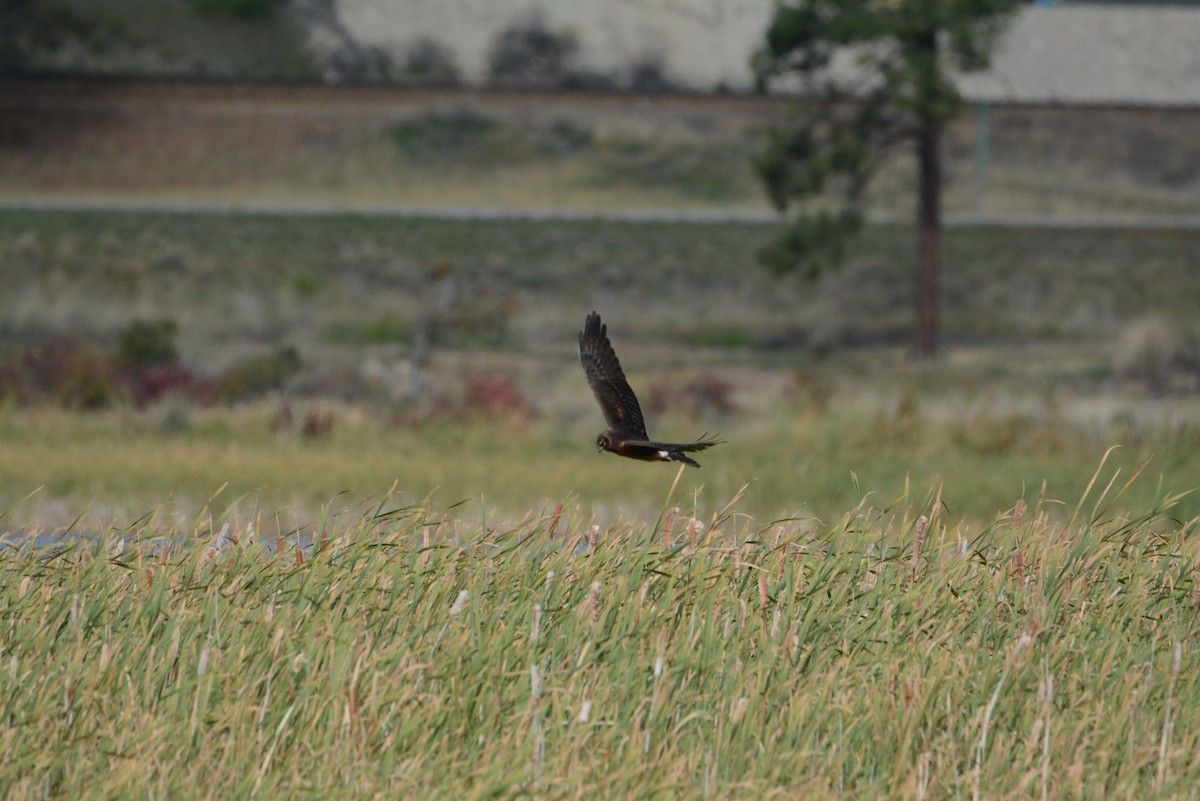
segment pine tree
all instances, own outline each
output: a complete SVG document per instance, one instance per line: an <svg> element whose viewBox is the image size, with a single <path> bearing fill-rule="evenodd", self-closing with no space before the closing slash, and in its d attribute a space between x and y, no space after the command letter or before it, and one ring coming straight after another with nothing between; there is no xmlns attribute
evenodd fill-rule
<svg viewBox="0 0 1200 801"><path fill-rule="evenodd" d="M917 303L914 354L917 359L932 359L937 352L940 259L941 137L945 127L960 111L964 103L952 80L952 70L984 69L999 32L1018 5L1018 0L799 0L778 5L754 64L761 88L782 84L800 93L801 109L794 125L772 131L755 164L772 202L780 211L800 207L784 235L759 252L764 265L781 272L800 269L812 275L841 261L846 243L862 226L866 188L879 169L901 146L914 147L918 168L918 242Z"/></svg>

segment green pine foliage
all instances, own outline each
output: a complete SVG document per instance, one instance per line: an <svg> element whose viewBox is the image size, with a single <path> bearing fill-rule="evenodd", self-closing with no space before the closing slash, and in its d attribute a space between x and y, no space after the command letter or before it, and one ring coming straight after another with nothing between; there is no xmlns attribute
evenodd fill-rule
<svg viewBox="0 0 1200 801"><path fill-rule="evenodd" d="M881 166L900 146L911 145L922 129L941 129L959 113L963 102L951 78L951 71L986 68L987 58L1006 19L1017 8L1017 0L973 0L949 3L938 0L802 0L779 6L753 61L760 88L778 85L799 95L799 114L793 126L772 131L754 163L772 204L780 210L797 209L797 217L790 229L760 252L760 260L773 269L800 269L811 274L839 263L846 239L857 232L868 185Z"/></svg>

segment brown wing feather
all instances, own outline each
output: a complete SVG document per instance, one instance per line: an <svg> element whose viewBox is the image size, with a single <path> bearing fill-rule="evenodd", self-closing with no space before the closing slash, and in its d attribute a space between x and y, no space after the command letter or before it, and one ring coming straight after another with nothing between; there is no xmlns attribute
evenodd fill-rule
<svg viewBox="0 0 1200 801"><path fill-rule="evenodd" d="M617 357L607 336L606 329L598 314L593 311L587 318L579 337L579 347L580 359L590 386L599 404L610 429L619 430L631 437L648 439L642 414L637 398L625 377Z"/></svg>

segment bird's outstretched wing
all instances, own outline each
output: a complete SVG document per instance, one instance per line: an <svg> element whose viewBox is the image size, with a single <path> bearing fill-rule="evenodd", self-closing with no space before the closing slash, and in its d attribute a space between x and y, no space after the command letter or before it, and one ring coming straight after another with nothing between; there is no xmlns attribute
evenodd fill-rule
<svg viewBox="0 0 1200 801"><path fill-rule="evenodd" d="M599 315L593 311L588 316L579 337L580 360L591 388L599 404L610 429L622 431L632 438L648 439L641 410L636 396L626 379Z"/></svg>

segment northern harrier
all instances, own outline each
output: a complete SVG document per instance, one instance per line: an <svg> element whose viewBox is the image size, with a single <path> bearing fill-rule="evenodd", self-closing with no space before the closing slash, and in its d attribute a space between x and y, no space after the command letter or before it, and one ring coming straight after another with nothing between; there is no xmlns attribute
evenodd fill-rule
<svg viewBox="0 0 1200 801"><path fill-rule="evenodd" d="M626 379L599 315L594 311L588 315L579 337L580 359L590 386L600 406L609 428L597 436L596 443L598 448L626 457L647 461L674 461L698 467L701 466L685 453L699 451L719 443L715 438L682 444L651 441L647 434L638 400Z"/></svg>

